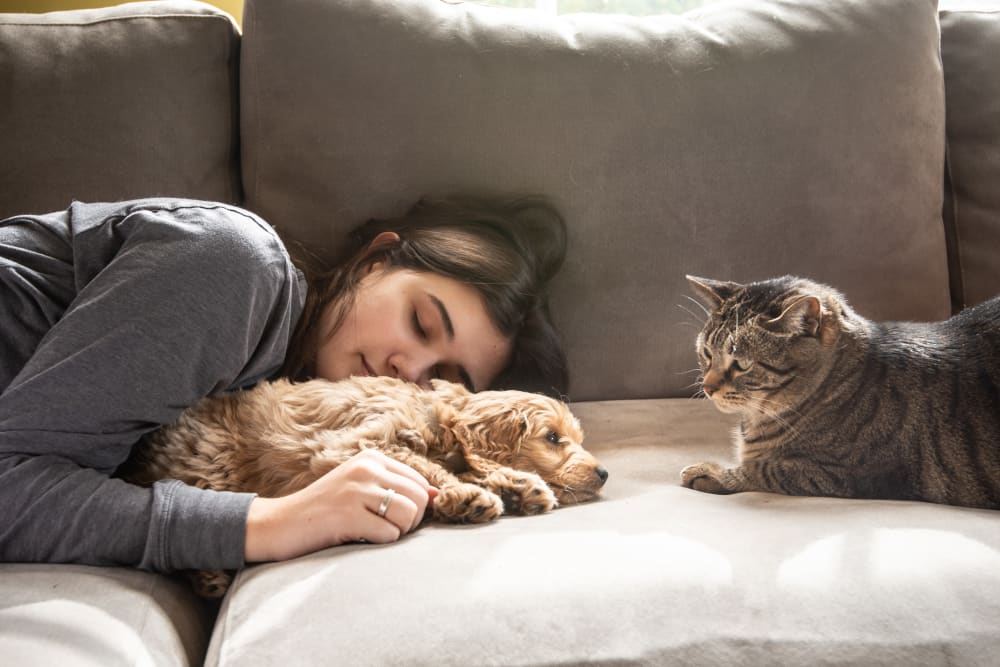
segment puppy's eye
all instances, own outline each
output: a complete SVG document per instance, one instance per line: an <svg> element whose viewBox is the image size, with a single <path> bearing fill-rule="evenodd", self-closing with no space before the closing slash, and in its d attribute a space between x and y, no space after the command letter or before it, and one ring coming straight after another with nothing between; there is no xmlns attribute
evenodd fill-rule
<svg viewBox="0 0 1000 667"><path fill-rule="evenodd" d="M546 435L546 439L552 444L556 445L560 444L560 437L559 432L551 431Z"/></svg>

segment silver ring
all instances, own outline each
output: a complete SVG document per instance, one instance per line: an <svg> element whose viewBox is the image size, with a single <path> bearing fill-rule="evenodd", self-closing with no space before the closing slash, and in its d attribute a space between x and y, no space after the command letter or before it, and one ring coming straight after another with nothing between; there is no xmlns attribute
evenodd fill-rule
<svg viewBox="0 0 1000 667"><path fill-rule="evenodd" d="M394 489L387 489L385 494L382 498L381 502L377 511L377 515L384 518L394 496L396 492Z"/></svg>

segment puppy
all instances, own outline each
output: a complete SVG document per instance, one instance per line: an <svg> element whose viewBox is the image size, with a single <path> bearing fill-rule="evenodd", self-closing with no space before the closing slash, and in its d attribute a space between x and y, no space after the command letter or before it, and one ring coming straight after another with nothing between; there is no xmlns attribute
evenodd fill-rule
<svg viewBox="0 0 1000 667"><path fill-rule="evenodd" d="M118 472L122 478L146 486L160 479L173 478L201 488L259 493L263 497L280 497L300 490L361 451L372 447L414 468L440 491L428 512L436 521L486 523L506 512L531 515L597 497L609 474L582 445L582 427L565 403L540 395L516 391L470 392L461 385L434 379L430 389L389 377L355 377L337 382L315 380L295 384L282 380L260 384L251 390L205 399L184 412L174 424L154 432ZM195 590L208 597L219 597L228 587L229 577L217 572L200 572L195 574Z"/></svg>

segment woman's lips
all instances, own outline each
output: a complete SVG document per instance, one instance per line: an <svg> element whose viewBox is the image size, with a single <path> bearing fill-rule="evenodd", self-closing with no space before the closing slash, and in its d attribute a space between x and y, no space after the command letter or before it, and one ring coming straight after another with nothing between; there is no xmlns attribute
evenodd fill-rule
<svg viewBox="0 0 1000 667"><path fill-rule="evenodd" d="M365 375L373 377L377 375L373 369L368 365L363 354L361 356L362 365Z"/></svg>

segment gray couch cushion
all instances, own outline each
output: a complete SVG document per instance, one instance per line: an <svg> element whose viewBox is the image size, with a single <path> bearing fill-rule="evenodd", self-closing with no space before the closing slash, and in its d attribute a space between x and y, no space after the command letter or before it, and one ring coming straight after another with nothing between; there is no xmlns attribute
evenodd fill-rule
<svg viewBox="0 0 1000 667"><path fill-rule="evenodd" d="M948 0L941 7L941 33L947 104L948 196L945 208L945 219L952 234L953 291L957 307L973 305L1000 293L1000 123L1000 77L997 65L1000 52L1000 8L994 0Z"/></svg>
<svg viewBox="0 0 1000 667"><path fill-rule="evenodd" d="M244 570L221 610L205 664L223 667L250 667L294 662L299 665L549 665L822 666L826 665L967 666L994 664L1000 647L1000 539L996 512L905 502L796 498L759 493L715 497L678 486L681 467L703 460L729 461L728 429L731 423L706 402L671 399L576 404L591 448L611 472L602 500L536 517L512 517L478 528L427 525L392 546L357 545L331 549L294 561Z"/></svg>
<svg viewBox="0 0 1000 667"><path fill-rule="evenodd" d="M238 32L230 16L208 5L180 0L146 2L105 9L35 14L0 14L0 129L0 217L64 209L72 199L88 201L166 195L236 202L240 197L237 161L236 101Z"/></svg>
<svg viewBox="0 0 1000 667"><path fill-rule="evenodd" d="M124 666L188 667L201 664L207 646L211 615L205 603L195 597L186 582L131 569L90 567L69 565L0 564L0 657L4 665L63 665L103 667Z"/></svg>
<svg viewBox="0 0 1000 667"><path fill-rule="evenodd" d="M748 280L795 272L836 284L866 316L935 319L950 313L946 252L941 217L945 118L936 5L933 0L749 0L713 5L687 17L561 16L433 0L248 0L244 17L242 84L243 172L248 205L276 225L285 238L327 258L349 227L370 216L396 214L422 194L463 188L544 192L552 196L570 221L571 246L567 265L555 284L555 317L567 343L575 400L690 395L684 370L693 366L691 320L684 311L685 273Z"/></svg>

